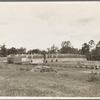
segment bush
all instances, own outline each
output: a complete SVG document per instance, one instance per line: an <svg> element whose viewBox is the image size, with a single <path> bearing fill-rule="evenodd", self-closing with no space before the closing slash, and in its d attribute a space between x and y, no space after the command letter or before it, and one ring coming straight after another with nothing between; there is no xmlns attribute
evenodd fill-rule
<svg viewBox="0 0 100 100"><path fill-rule="evenodd" d="M56 73L55 76L60 77L68 77L70 75L65 71L60 71Z"/></svg>
<svg viewBox="0 0 100 100"><path fill-rule="evenodd" d="M30 71L30 69L28 68L20 68L20 71Z"/></svg>
<svg viewBox="0 0 100 100"><path fill-rule="evenodd" d="M21 71L25 70L25 68L20 68L20 72Z"/></svg>
<svg viewBox="0 0 100 100"><path fill-rule="evenodd" d="M99 80L98 75L97 77L97 73L90 73L88 77L88 80L86 81L90 82L94 82Z"/></svg>
<svg viewBox="0 0 100 100"><path fill-rule="evenodd" d="M91 66L91 69L94 69L94 66Z"/></svg>
<svg viewBox="0 0 100 100"><path fill-rule="evenodd" d="M8 63L11 64L13 63L13 61L9 59L8 58Z"/></svg>

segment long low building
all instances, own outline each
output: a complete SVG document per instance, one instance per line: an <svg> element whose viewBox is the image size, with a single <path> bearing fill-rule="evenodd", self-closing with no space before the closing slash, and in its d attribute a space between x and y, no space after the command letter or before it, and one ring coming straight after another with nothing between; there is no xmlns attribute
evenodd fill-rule
<svg viewBox="0 0 100 100"><path fill-rule="evenodd" d="M8 58L8 62L13 63L17 63L28 64L32 63L31 64L41 63L48 62L58 62L73 61L86 61L87 60L85 55L71 54L44 54L46 55L38 54L30 54L32 55L26 54L22 54L24 55L9 55Z"/></svg>
<svg viewBox="0 0 100 100"><path fill-rule="evenodd" d="M86 61L87 60L85 55L73 54L46 54L46 62L59 62L72 61Z"/></svg>
<svg viewBox="0 0 100 100"><path fill-rule="evenodd" d="M9 55L8 58L8 62L11 63L15 63L26 64L39 63L43 63L43 55L37 54L32 55L26 54L22 54L24 55Z"/></svg>

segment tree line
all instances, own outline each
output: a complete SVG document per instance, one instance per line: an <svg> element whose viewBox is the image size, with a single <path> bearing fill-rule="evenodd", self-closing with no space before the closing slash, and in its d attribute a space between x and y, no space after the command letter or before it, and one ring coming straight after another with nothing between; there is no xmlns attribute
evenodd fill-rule
<svg viewBox="0 0 100 100"><path fill-rule="evenodd" d="M26 48L22 47L18 48L12 47L8 49L8 47L7 49L5 44L4 44L0 46L0 55L1 57L5 57L10 54L32 54L36 53L39 54L52 53L50 54L55 53L70 54L81 54L86 55L88 61L89 60L98 60L99 62L100 58L100 42L99 40L96 44L94 41L95 40L91 40L87 43L83 43L81 49L75 48L73 47L70 41L62 41L61 46L60 48L59 48L53 44L50 48L47 48L47 50L34 49L26 51Z"/></svg>

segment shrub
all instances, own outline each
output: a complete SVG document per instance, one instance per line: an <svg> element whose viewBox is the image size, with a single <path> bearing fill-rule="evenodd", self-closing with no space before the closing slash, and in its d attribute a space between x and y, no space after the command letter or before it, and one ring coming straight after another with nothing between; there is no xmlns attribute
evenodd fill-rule
<svg viewBox="0 0 100 100"><path fill-rule="evenodd" d="M91 66L91 69L94 69L94 66Z"/></svg>
<svg viewBox="0 0 100 100"><path fill-rule="evenodd" d="M20 68L20 71L30 71L30 69L28 68Z"/></svg>
<svg viewBox="0 0 100 100"><path fill-rule="evenodd" d="M68 77L70 75L65 71L59 71L61 72L57 72L55 75L55 76L60 77Z"/></svg>
<svg viewBox="0 0 100 100"><path fill-rule="evenodd" d="M97 73L93 73L93 72L89 74L88 79L87 81L90 82L94 82L99 80L98 75L97 77Z"/></svg>
<svg viewBox="0 0 100 100"><path fill-rule="evenodd" d="M11 64L13 63L13 61L9 59L8 58L8 63Z"/></svg>
<svg viewBox="0 0 100 100"><path fill-rule="evenodd" d="M58 62L57 58L56 61L57 62Z"/></svg>
<svg viewBox="0 0 100 100"><path fill-rule="evenodd" d="M20 68L20 71L23 71L24 69L25 68Z"/></svg>
<svg viewBox="0 0 100 100"><path fill-rule="evenodd" d="M30 71L29 67L28 69L27 67L26 71Z"/></svg>

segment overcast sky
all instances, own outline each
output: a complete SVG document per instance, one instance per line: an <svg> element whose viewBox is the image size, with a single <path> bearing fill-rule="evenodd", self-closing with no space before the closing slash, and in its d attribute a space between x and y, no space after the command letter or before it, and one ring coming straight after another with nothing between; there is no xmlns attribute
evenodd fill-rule
<svg viewBox="0 0 100 100"><path fill-rule="evenodd" d="M0 44L1 46L4 42L5 43L7 48L14 47L18 48L21 47L25 47L27 50L32 49L38 48L41 49L45 49L45 50L49 47L50 47L54 44L60 48L61 46L61 42L64 41L71 41L72 46L74 46L76 48L81 48L83 43L88 42L92 39L93 40L94 40L96 44L100 39L100 3L99 1L91 2L83 2L79 1L81 2L0 2Z"/></svg>

